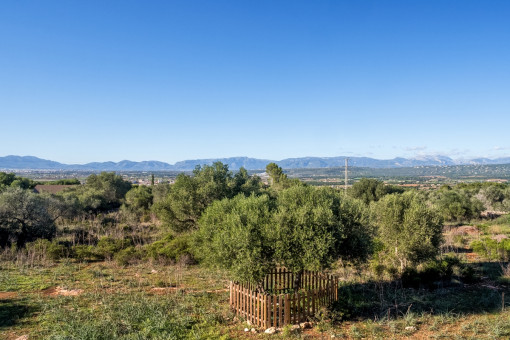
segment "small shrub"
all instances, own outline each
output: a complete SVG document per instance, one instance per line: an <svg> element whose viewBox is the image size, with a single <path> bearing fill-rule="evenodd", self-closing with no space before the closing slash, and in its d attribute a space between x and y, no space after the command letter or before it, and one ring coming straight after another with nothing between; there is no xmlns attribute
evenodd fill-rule
<svg viewBox="0 0 510 340"><path fill-rule="evenodd" d="M489 237L484 237L480 240L473 241L470 245L474 252L480 256L490 261L492 260L499 261L503 260L504 262L510 258L510 239L503 239L499 242L496 240Z"/></svg>
<svg viewBox="0 0 510 340"><path fill-rule="evenodd" d="M69 247L55 240L51 241L44 239L39 239L32 242L27 243L24 250L30 258L39 260L40 261L47 260L56 261L62 258L69 257L70 255L70 251Z"/></svg>
<svg viewBox="0 0 510 340"><path fill-rule="evenodd" d="M135 263L139 261L143 258L143 253L141 250L137 249L133 246L129 246L129 247L121 250L114 255L114 259L117 263L119 265L124 266Z"/></svg>
<svg viewBox="0 0 510 340"><path fill-rule="evenodd" d="M99 241L95 249L96 256L104 259L111 260L116 253L132 245L132 241L129 239L115 239L108 237L102 237Z"/></svg>
<svg viewBox="0 0 510 340"><path fill-rule="evenodd" d="M195 263L194 259L192 255L190 238L189 235L185 234L175 237L169 234L162 239L151 244L146 247L148 257L158 260L164 258L162 259L170 260L176 262L183 262L183 264L191 264Z"/></svg>
<svg viewBox="0 0 510 340"><path fill-rule="evenodd" d="M462 264L458 258L451 256L445 256L444 258L432 261L429 261L425 263L418 268L406 268L402 275L402 283L404 287L420 288L418 287L434 288L439 283L443 284L450 282L455 272L462 272L467 265ZM466 268L464 274L468 280L470 275L475 273L471 273Z"/></svg>
<svg viewBox="0 0 510 340"><path fill-rule="evenodd" d="M77 245L72 247L73 256L78 260L82 261L97 260L99 259L94 249L94 246L90 245Z"/></svg>

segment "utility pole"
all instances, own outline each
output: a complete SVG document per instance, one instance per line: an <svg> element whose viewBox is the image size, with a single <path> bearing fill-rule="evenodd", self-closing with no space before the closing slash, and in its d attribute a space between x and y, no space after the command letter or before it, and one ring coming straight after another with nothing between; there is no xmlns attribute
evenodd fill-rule
<svg viewBox="0 0 510 340"><path fill-rule="evenodd" d="M348 158L345 158L345 171L344 188L345 192L347 192L348 175Z"/></svg>

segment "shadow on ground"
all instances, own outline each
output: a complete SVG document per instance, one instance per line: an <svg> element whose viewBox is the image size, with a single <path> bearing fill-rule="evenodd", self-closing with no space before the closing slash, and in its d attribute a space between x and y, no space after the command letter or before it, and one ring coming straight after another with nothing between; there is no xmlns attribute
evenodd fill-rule
<svg viewBox="0 0 510 340"><path fill-rule="evenodd" d="M454 279L447 282L435 282L433 286L429 286L417 288L410 288L402 286L402 281L382 282L373 281L355 284L345 284L339 288L338 301L333 304L331 310L333 318L337 320L356 320L367 319L378 320L389 318L402 317L410 313L420 314L427 313L432 315L449 314L480 314L501 311L504 305L506 309L510 308L510 286L505 282L501 280L501 266L497 263L479 263L473 265L477 272L477 281L467 284Z"/></svg>
<svg viewBox="0 0 510 340"><path fill-rule="evenodd" d="M23 318L28 317L33 314L36 310L33 306L27 303L25 299L4 299L0 300L0 330L15 325L20 322Z"/></svg>

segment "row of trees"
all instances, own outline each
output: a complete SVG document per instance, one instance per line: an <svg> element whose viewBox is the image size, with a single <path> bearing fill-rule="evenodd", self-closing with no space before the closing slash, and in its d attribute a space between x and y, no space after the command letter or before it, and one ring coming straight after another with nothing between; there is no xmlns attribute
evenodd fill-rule
<svg viewBox="0 0 510 340"><path fill-rule="evenodd" d="M282 169L273 163L268 165L269 185L264 184L257 176L249 176L245 168L233 174L226 165L218 162L210 166L197 167L191 175L180 174L173 185L133 186L114 173L104 173L89 176L84 185L76 185L56 195L35 195L13 175L0 173L0 247L15 243L19 246L38 238L50 238L55 236L57 219L88 218L113 212L122 219L135 223L150 217L158 219L169 235L156 242L150 249L152 253L175 253L171 248L177 246L202 262L228 270L234 279L256 282L272 267L283 265L295 271L326 269L339 260L358 263L368 259L387 269L402 273L406 269L432 259L438 254L443 221L455 221L477 217L481 210L488 207L505 209L509 202L509 186L495 184L479 184L459 185L428 192L392 187L373 179L361 179L346 193L330 188L310 187L295 179L289 179Z"/></svg>
<svg viewBox="0 0 510 340"><path fill-rule="evenodd" d="M433 206L438 210L445 221L450 222L459 222L479 218L481 212L485 210L492 211L510 211L510 186L500 183L482 182L468 183L463 183L453 186L444 185L437 190L433 190L422 192L427 205ZM382 181L364 178L354 184L349 192L350 196L360 199L365 203L376 202L386 195L393 193L403 193L405 189L398 187L385 185Z"/></svg>

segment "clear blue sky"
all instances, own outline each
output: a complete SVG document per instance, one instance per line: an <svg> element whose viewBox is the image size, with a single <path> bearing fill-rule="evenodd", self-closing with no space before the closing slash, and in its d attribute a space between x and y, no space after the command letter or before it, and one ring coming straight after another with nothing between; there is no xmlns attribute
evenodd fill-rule
<svg viewBox="0 0 510 340"><path fill-rule="evenodd" d="M19 1L0 1L0 155L31 155L68 163L129 159L174 162L185 159L245 156L279 160L287 157L357 155L381 158L439 153L456 158L479 156L499 157L510 156L510 1L298 1L262 0L198 1Z"/></svg>

